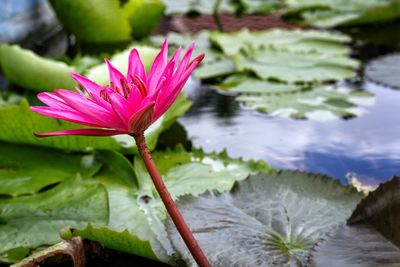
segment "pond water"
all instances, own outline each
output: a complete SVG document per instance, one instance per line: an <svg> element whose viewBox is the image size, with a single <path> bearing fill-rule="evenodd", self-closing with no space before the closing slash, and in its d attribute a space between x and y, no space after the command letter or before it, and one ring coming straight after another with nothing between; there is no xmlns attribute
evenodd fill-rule
<svg viewBox="0 0 400 267"><path fill-rule="evenodd" d="M326 122L270 117L266 114L247 109L234 100L234 96L224 95L208 87L193 84L185 89L193 102L192 109L179 120L185 128L194 146L201 147L208 152L226 150L231 157L242 157L246 159L265 160L273 167L283 169L295 169L325 174L344 183L348 182L347 175L355 176L364 183L375 184L385 181L396 175L400 175L400 91L375 84L360 77L349 85L368 90L375 95L375 102L367 108L367 112L359 117L343 120L339 119ZM398 37L387 40L388 35L383 35L386 39L378 45L366 45L358 46L359 41L355 42L354 56L365 62L379 55L393 52L399 49ZM346 33L356 33L355 37L369 38L372 32L373 41L378 40L369 27L367 30L353 29ZM398 35L399 24L396 23L385 28L396 29Z"/></svg>
<svg viewBox="0 0 400 267"><path fill-rule="evenodd" d="M400 92L366 82L363 87L375 94L375 104L369 108L367 113L356 118L345 120L337 120L325 122L276 118L244 108L230 96L223 95L206 87L195 86L188 88L187 92L193 101L193 107L179 121L185 128L194 146L203 147L207 152L220 151L226 148L230 156L248 159L264 160L269 163L272 167L286 169L295 169L326 174L347 183L346 174L353 173L362 181L373 184L387 180L392 176L400 174L400 107Z"/></svg>

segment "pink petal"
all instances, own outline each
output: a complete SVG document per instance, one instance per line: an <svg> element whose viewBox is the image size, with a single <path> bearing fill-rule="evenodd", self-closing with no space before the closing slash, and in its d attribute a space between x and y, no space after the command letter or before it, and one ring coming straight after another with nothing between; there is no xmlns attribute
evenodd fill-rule
<svg viewBox="0 0 400 267"><path fill-rule="evenodd" d="M42 92L37 95L37 96L40 101L50 107L62 109L69 110L73 111L74 109L69 106L68 105L64 100L56 95L57 94L46 92Z"/></svg>
<svg viewBox="0 0 400 267"><path fill-rule="evenodd" d="M102 86L101 86L87 78L76 73L72 73L71 75L73 79L77 81L89 94L89 95L93 97L93 95L100 95L101 89L102 91Z"/></svg>
<svg viewBox="0 0 400 267"><path fill-rule="evenodd" d="M145 84L147 79L145 69L143 63L137 50L138 49L132 49L129 56L129 62L127 76L127 77L131 83L132 82L131 77L138 76Z"/></svg>
<svg viewBox="0 0 400 267"><path fill-rule="evenodd" d="M44 133L33 133L38 137L47 137L65 135L76 135L95 136L109 136L118 134L122 134L124 133L116 130L96 129L73 129L71 130L64 130L52 132Z"/></svg>
<svg viewBox="0 0 400 267"><path fill-rule="evenodd" d="M128 125L129 133L133 135L142 133L150 126L153 121L153 108L155 104L153 101L132 115L129 121Z"/></svg>
<svg viewBox="0 0 400 267"><path fill-rule="evenodd" d="M184 71L187 67L187 66L192 54L195 47L195 43L193 41L184 55L176 71L174 76L178 77L182 75Z"/></svg>
<svg viewBox="0 0 400 267"><path fill-rule="evenodd" d="M31 106L30 109L31 110L35 112L46 116L68 121L84 125L98 127L107 127L107 125L103 125L103 124L97 121L92 118L80 113L72 111L48 107L38 106Z"/></svg>
<svg viewBox="0 0 400 267"><path fill-rule="evenodd" d="M176 99L183 87L186 82L194 70L201 62L204 57L204 54L201 54L192 61L187 68L183 74L179 77L175 77L177 74L171 79L171 82L168 87L161 91L156 102L156 105L154 115L154 121L156 120L166 112ZM178 79L178 83L174 82Z"/></svg>
<svg viewBox="0 0 400 267"><path fill-rule="evenodd" d="M140 90L135 87L130 93L127 99L128 105L132 110L138 110L139 106L141 105L142 99L142 98L139 92L139 91Z"/></svg>
<svg viewBox="0 0 400 267"><path fill-rule="evenodd" d="M72 92L68 90L61 90L61 89L54 92L67 103L71 107L82 114L86 115L100 122L108 127L115 128L121 128L125 125L121 123L118 118L116 118L112 112L110 112L89 99L76 93Z"/></svg>
<svg viewBox="0 0 400 267"><path fill-rule="evenodd" d="M160 52L159 53L156 57L150 69L147 81L148 89L151 93L156 86L162 74L167 63L168 55L168 43L167 39L165 39Z"/></svg>
<svg viewBox="0 0 400 267"><path fill-rule="evenodd" d="M109 76L110 82L111 83L113 84L115 89L122 95L124 95L123 90L124 86L123 83L127 84L128 83L126 79L122 73L112 65L112 64L108 59L104 59L107 64L109 72Z"/></svg>
<svg viewBox="0 0 400 267"><path fill-rule="evenodd" d="M127 124L132 113L134 113L134 112L129 105L127 100L120 95L116 93L111 93L107 96L109 96L112 107L115 113L119 118L120 120L124 125L126 127Z"/></svg>

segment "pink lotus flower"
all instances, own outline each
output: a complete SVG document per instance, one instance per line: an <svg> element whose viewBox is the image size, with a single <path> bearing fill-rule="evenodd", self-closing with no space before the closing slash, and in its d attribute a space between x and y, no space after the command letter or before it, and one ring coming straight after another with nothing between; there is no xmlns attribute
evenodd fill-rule
<svg viewBox="0 0 400 267"><path fill-rule="evenodd" d="M93 127L93 128L66 130L37 134L41 137L63 135L87 135L104 136L120 134L127 134L134 135L141 134L154 122L164 114L176 99L191 74L204 58L204 53L189 62L195 45L192 43L179 63L181 48L177 50L168 62L168 42L165 40L160 51L150 69L147 75L137 50L133 49L130 53L128 71L126 77L105 58L109 70L110 86L99 85L92 81L74 72L71 76L86 90L87 96L78 87L76 92L63 89L58 89L51 93L47 92L39 93L38 97L46 106L31 106L31 110L43 115Z"/></svg>

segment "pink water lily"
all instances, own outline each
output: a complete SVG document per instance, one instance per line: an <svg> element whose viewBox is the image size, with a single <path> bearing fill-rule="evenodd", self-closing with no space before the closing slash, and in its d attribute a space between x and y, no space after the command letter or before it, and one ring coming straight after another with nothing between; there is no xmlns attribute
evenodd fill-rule
<svg viewBox="0 0 400 267"><path fill-rule="evenodd" d="M76 92L59 88L53 92L41 92L38 97L46 106L35 106L29 107L33 111L51 117L93 127L82 129L64 130L53 132L36 134L41 137L63 135L85 135L104 136L120 134L128 134L133 135L140 134L165 113L175 100L193 71L199 65L203 58L203 53L190 62L191 57L195 44L191 44L180 61L181 48L177 49L172 57L168 62L168 42L165 40L147 75L142 61L137 50L133 48L129 56L128 71L126 77L114 67L109 60L105 59L109 72L110 86L102 86L74 72L72 76L88 94L84 94L78 87Z"/></svg>

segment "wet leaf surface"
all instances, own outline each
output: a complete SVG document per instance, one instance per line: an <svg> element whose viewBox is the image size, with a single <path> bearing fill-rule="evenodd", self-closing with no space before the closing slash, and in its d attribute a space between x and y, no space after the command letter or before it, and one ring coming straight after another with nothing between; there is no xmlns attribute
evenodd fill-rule
<svg viewBox="0 0 400 267"><path fill-rule="evenodd" d="M283 171L278 173L262 174L250 177L246 180L237 182L231 191L221 194L210 192L197 197L185 196L179 199L179 207L201 246L213 266L264 266L275 265L279 266L306 265L310 254L314 245L324 238L338 226L343 225L353 208L362 196L353 189L343 186L327 177L304 173ZM177 234L175 229L168 219L168 231L173 244L185 260L193 263L187 249Z"/></svg>
<svg viewBox="0 0 400 267"><path fill-rule="evenodd" d="M325 266L328 264L333 267L340 266L347 266L351 267L360 266L400 266L400 237L399 233L400 223L400 177L395 177L390 181L383 184L375 191L369 194L357 207L348 221L348 225L343 225L335 231L325 240L317 246L312 256L312 260L313 266Z"/></svg>
<svg viewBox="0 0 400 267"><path fill-rule="evenodd" d="M392 54L375 59L368 63L365 70L365 76L372 81L392 88L399 89L400 87L400 54Z"/></svg>

